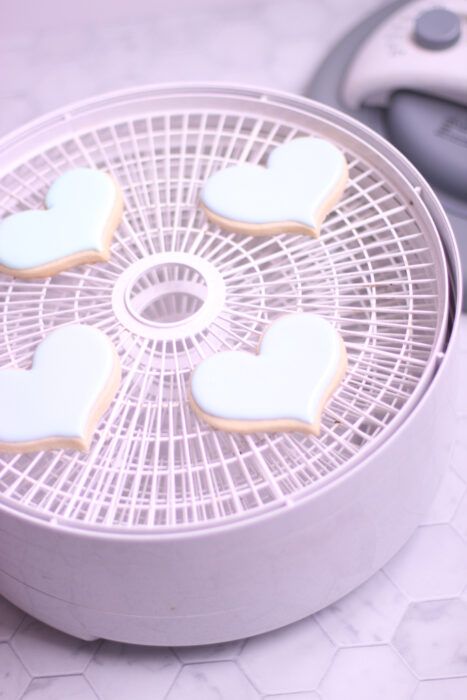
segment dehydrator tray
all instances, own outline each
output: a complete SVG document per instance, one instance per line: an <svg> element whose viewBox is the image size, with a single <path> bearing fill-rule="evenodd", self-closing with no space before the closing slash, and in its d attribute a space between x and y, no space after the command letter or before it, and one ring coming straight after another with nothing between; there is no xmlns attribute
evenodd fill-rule
<svg viewBox="0 0 467 700"><path fill-rule="evenodd" d="M0 366L29 368L35 347L52 330L72 322L93 325L104 331L116 346L122 365L122 382L113 403L100 421L88 453L62 449L23 455L0 455L0 507L15 519L77 536L173 538L221 532L230 526L252 524L323 493L393 441L432 383L448 346L455 309L456 263L447 222L428 186L404 158L380 138L338 112L305 99L257 89L211 85L182 85L141 88L104 96L60 110L4 138L0 144L0 204L2 216L41 206L48 188L57 176L74 167L92 167L111 173L119 183L125 200L124 216L113 240L109 263L85 265L42 280L23 280L0 276ZM332 322L345 341L349 371L324 410L320 438L296 433L237 435L214 430L194 416L188 401L188 383L192 370L205 357L223 350L254 351L265 328L279 316L300 311L317 313ZM208 176L222 167L246 162L264 165L271 150L286 141L304 136L324 136L344 151L349 167L349 183L340 201L324 222L320 239L294 234L258 237L229 233L208 222L200 209L200 189Z"/></svg>
<svg viewBox="0 0 467 700"><path fill-rule="evenodd" d="M25 158L2 173L1 186L3 215L41 206L49 186L58 175L74 167L94 167L112 173L122 187L126 209L107 264L82 266L41 281L0 278L1 322L0 359L3 367L29 367L35 347L52 329L74 322L98 326L115 342L123 364L121 390L100 425L88 454L66 449L29 455L0 456L1 496L11 505L80 527L193 528L251 516L309 492L377 446L413 406L433 372L433 360L443 343L447 302L445 262L432 222L412 187L367 147L312 116L303 124L300 113L269 116L271 101L258 102L233 93L209 101L209 91L202 105L202 96L160 95L150 114L135 94L126 104L117 98L88 114L65 113L38 127L47 139L34 155L26 142ZM187 401L187 382L194 367L205 357L225 349L253 351L266 326L283 314L310 311L331 320L344 338L349 358L348 375L324 412L321 438L293 434L238 436L212 430L193 415ZM293 234L257 238L228 233L207 222L199 206L200 189L211 172L239 162L264 164L271 150L284 141L307 135L323 135L343 148L349 164L349 182L343 198L325 222L320 240ZM112 121L104 114L112 106L116 110Z"/></svg>

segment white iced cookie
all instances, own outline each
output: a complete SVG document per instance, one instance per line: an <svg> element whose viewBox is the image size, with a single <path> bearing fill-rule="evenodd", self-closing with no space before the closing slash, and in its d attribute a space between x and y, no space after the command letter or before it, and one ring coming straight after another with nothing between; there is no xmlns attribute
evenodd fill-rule
<svg viewBox="0 0 467 700"><path fill-rule="evenodd" d="M59 176L50 188L45 199L46 210L34 210L22 212L9 216L0 222L0 272L23 278L47 277L84 263L92 263L109 260L110 254L110 245L113 234L121 219L123 210L123 200L119 186L112 176L94 169L78 168Z"/></svg>
<svg viewBox="0 0 467 700"><path fill-rule="evenodd" d="M231 167L218 171L207 180L202 191L202 206L208 218L222 228L235 232L256 235L266 235L283 232L302 233L318 237L323 220L340 198L348 180L346 159L338 148L326 140L311 137L295 139L278 147L270 154L266 168L250 164Z"/></svg>
<svg viewBox="0 0 467 700"><path fill-rule="evenodd" d="M190 399L194 411L202 418L215 428L238 433L289 431L297 431L319 435L322 410L327 400L344 376L347 365L345 346L339 334L327 320L310 313L300 313L282 317L267 328L260 341L256 355L243 352L229 351L216 354L203 361L194 371L191 378Z"/></svg>
<svg viewBox="0 0 467 700"><path fill-rule="evenodd" d="M120 362L113 343L97 328L81 325L71 325L54 330L36 349L31 369L0 369L0 451L11 452L22 452L58 448L88 449L97 422L114 397L120 381Z"/></svg>

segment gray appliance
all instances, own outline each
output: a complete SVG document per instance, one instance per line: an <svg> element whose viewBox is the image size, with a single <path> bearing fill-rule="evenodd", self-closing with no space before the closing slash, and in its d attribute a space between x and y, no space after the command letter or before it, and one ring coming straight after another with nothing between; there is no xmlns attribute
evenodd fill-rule
<svg viewBox="0 0 467 700"><path fill-rule="evenodd" d="M413 162L434 188L451 221L462 258L464 287L463 310L467 310L467 31L467 0L451 0L436 4L430 0L413 0L409 2L399 0L381 8L362 22L341 39L321 64L305 90L307 96L337 108L363 122L387 138Z"/></svg>

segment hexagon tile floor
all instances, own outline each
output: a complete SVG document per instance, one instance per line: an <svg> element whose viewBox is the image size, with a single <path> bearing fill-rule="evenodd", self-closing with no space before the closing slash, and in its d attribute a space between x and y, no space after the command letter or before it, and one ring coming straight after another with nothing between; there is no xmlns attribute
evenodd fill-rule
<svg viewBox="0 0 467 700"><path fill-rule="evenodd" d="M257 700L264 697L279 700L465 700L467 696L467 391L460 400L458 437L445 476L429 514L404 548L387 566L354 592L315 615L277 631L246 640L212 646L170 649L132 646L104 641L84 642L58 632L34 620L0 598L0 699L11 700L127 700L132 696L140 700ZM461 318L462 354L467 359L467 316ZM461 387L467 387L467 360L463 365L465 375Z"/></svg>

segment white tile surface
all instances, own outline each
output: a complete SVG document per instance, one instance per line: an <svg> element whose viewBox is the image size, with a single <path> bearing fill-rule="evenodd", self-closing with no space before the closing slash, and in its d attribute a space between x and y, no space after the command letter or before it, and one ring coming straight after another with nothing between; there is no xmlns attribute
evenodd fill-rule
<svg viewBox="0 0 467 700"><path fill-rule="evenodd" d="M213 661L231 660L237 658L244 643L242 640L232 642L210 645L206 645L187 647L179 647L174 650L179 659L184 663L189 663Z"/></svg>
<svg viewBox="0 0 467 700"><path fill-rule="evenodd" d="M32 681L23 697L23 700L43 700L45 697L48 700L97 700L97 696L91 688L89 684L82 675L68 676L42 678L36 678Z"/></svg>
<svg viewBox="0 0 467 700"><path fill-rule="evenodd" d="M334 604L316 614L315 619L337 645L345 645L368 644L387 641L391 638L408 604L408 600L400 591L382 572L378 573L357 589Z"/></svg>
<svg viewBox="0 0 467 700"><path fill-rule="evenodd" d="M467 550L465 544L456 532L447 524L420 527L407 544L389 563L384 569L392 580L414 600L421 600L431 598L453 596L460 594L464 587L467 579Z"/></svg>
<svg viewBox="0 0 467 700"><path fill-rule="evenodd" d="M14 633L25 616L23 612L4 599L0 597L0 641L8 641L13 634Z"/></svg>
<svg viewBox="0 0 467 700"><path fill-rule="evenodd" d="M101 700L129 700L137 688L138 700L163 700L180 670L180 664L171 650L162 648L133 646L110 642L103 642L86 670L85 675Z"/></svg>
<svg viewBox="0 0 467 700"><path fill-rule="evenodd" d="M332 658L335 648L313 618L308 618L276 631L249 639L239 657L240 665L262 693L279 693L312 690L317 686Z"/></svg>
<svg viewBox="0 0 467 700"><path fill-rule="evenodd" d="M37 11L35 20L40 30L32 30L29 23L10 20L12 31L16 27L21 36L0 35L0 94L10 109L0 112L0 133L62 104L106 91L145 83L196 80L215 80L263 85L293 91L302 89L320 58L336 38L367 12L381 4L383 0L359 0L348 7L345 0L295 0L287 4L280 0L245 0L239 3L234 0L201 0L197 3L175 0L171 3L157 1L131 4L125 13L121 6L118 14L98 12L106 18L93 23L92 14L80 16L75 7L70 13L74 21L65 17L46 23Z"/></svg>
<svg viewBox="0 0 467 700"><path fill-rule="evenodd" d="M26 670L9 645L5 643L0 643L0 696L6 700L17 700L22 697L23 693L30 681L30 677Z"/></svg>
<svg viewBox="0 0 467 700"><path fill-rule="evenodd" d="M467 434L467 417L464 417L460 422L458 432L459 438L454 445L451 457L451 466L467 484L467 444L464 438ZM463 397L462 407L463 405L467 409L467 397Z"/></svg>
<svg viewBox="0 0 467 700"><path fill-rule="evenodd" d="M227 661L213 663L209 662L201 664L191 664L184 667L167 696L167 700L216 700L220 699L225 700L259 700L260 695L235 663Z"/></svg>
<svg viewBox="0 0 467 700"><path fill-rule="evenodd" d="M275 695L270 695L264 697L269 700L321 700L321 696L315 690L310 692L298 693L291 693Z"/></svg>
<svg viewBox="0 0 467 700"><path fill-rule="evenodd" d="M412 700L464 700L467 696L467 678L454 678L452 679L435 680L427 681L421 681Z"/></svg>
<svg viewBox="0 0 467 700"><path fill-rule="evenodd" d="M341 700L351 693L351 697L360 700L410 700L417 683L415 678L404 663L390 646L374 646L339 650L320 688L324 700Z"/></svg>
<svg viewBox="0 0 467 700"><path fill-rule="evenodd" d="M452 527L462 536L465 541L467 541L467 493L462 499L452 519Z"/></svg>
<svg viewBox="0 0 467 700"><path fill-rule="evenodd" d="M423 519L421 524L435 524L445 522L449 522L452 518L464 495L467 494L467 487L465 483L453 468L448 468L442 480L440 487L433 503L429 511Z"/></svg>
<svg viewBox="0 0 467 700"><path fill-rule="evenodd" d="M85 642L55 630L27 616L16 632L11 642L12 647L20 657L29 671L34 676L49 676L81 673L85 668L94 654L97 646L97 642Z"/></svg>
<svg viewBox="0 0 467 700"><path fill-rule="evenodd" d="M467 676L467 604L459 599L451 599L440 601L428 601L410 606L399 627L394 638L394 645L420 679L448 678L458 676Z"/></svg>

